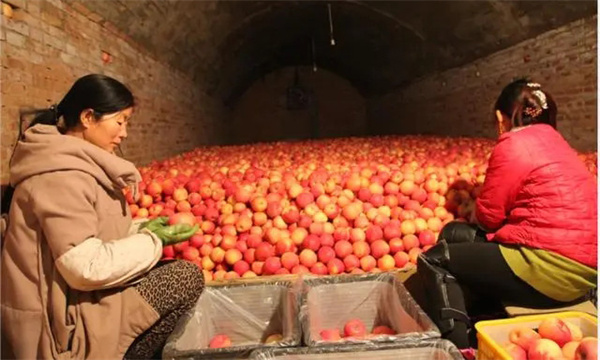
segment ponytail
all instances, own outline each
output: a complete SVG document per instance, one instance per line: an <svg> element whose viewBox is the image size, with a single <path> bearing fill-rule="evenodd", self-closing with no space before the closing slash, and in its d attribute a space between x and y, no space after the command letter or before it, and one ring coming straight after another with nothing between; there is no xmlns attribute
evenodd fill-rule
<svg viewBox="0 0 600 360"><path fill-rule="evenodd" d="M52 105L47 109L43 109L29 110L21 111L20 116L21 125L22 125L26 116L34 115L34 117L30 124L29 123L28 128L38 124L52 125L57 126L61 114L57 105Z"/></svg>
<svg viewBox="0 0 600 360"><path fill-rule="evenodd" d="M57 126L61 115L58 105L53 105L46 109L20 110L17 141L13 147L13 148L9 162L9 165L12 161L18 141L22 140L25 130L39 124ZM4 214L9 212L10 207L15 189L12 185L9 184L2 194L2 198L0 204L0 213ZM33 120L28 125L24 131L24 126L26 119L31 116L33 116Z"/></svg>

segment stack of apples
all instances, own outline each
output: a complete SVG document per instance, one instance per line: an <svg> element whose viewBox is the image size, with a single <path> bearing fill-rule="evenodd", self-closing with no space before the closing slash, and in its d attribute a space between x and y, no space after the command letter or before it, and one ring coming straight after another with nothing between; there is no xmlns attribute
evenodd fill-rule
<svg viewBox="0 0 600 360"><path fill-rule="evenodd" d="M200 229L189 241L164 248L164 259L181 258L195 263L204 269L207 280L289 273L335 274L385 271L415 263L419 254L433 246L443 225L455 219L468 219L473 211L475 200L484 182L487 161L495 141L487 139L426 137L422 136L347 138L287 143L283 142L233 146L199 148L184 154L140 168L142 179L139 199L135 200L129 190L125 193L132 216L139 218L169 217L172 224L181 223L198 224ZM595 155L582 154L581 159L595 173Z"/></svg>
<svg viewBox="0 0 600 360"><path fill-rule="evenodd" d="M368 332L364 322L359 319L351 319L346 322L343 329L343 333L337 328L320 330L320 334L322 341L339 341L343 339L360 339L371 338L382 335L395 335L396 331L387 326L383 325L375 326L370 333Z"/></svg>
<svg viewBox="0 0 600 360"><path fill-rule="evenodd" d="M514 360L597 360L598 341L597 337L583 337L581 329L576 325L555 317L551 317L542 321L539 325L536 331L528 327L521 326L510 331L509 336L509 342L503 346Z"/></svg>

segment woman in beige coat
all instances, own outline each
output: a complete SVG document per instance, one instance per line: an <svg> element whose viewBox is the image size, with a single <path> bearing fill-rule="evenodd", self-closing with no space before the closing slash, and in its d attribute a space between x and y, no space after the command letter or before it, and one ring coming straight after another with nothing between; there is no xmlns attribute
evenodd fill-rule
<svg viewBox="0 0 600 360"><path fill-rule="evenodd" d="M204 286L203 274L196 265L182 261L159 263L162 251L161 238L146 229L139 231L133 224L122 190L129 185L136 192L140 175L133 164L115 155L114 150L127 135L127 125L133 111L134 100L130 91L117 80L101 75L88 75L77 80L61 102L47 110L39 112L16 146L11 163L10 184L14 188L1 257L1 273L2 358L35 359L87 359L151 358L160 351L180 316L194 305Z"/></svg>

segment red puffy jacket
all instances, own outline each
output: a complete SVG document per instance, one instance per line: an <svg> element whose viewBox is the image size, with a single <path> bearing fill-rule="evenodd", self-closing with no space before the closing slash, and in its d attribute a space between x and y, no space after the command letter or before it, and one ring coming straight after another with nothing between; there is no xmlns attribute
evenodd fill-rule
<svg viewBox="0 0 600 360"><path fill-rule="evenodd" d="M519 244L530 247L552 251L591 267L597 268L597 184L576 153L556 130L545 124L536 124L503 134L500 138L491 155L483 188L476 202L476 218L486 230L495 232L492 241L510 244Z"/></svg>

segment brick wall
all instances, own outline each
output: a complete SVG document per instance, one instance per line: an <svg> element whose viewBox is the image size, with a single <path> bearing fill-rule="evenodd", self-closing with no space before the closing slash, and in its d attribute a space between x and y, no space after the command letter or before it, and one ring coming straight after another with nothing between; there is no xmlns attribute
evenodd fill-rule
<svg viewBox="0 0 600 360"><path fill-rule="evenodd" d="M272 141L286 139L300 139L312 137L326 138L365 134L366 116L365 100L348 81L324 69L313 72L311 67L299 67L299 84L313 93L314 107L301 110L288 110L286 104L286 89L294 83L295 67L286 67L271 73L256 81L238 101L230 115L230 119L227 123L227 140L232 143L245 143L261 141Z"/></svg>
<svg viewBox="0 0 600 360"><path fill-rule="evenodd" d="M18 118L19 109L23 107L36 107L43 108L60 101L74 80L88 73L102 73L119 79L131 88L139 105L130 126L129 137L122 148L125 157L139 165L154 159L161 159L193 148L201 144L221 142L220 120L224 111L217 102L198 90L193 82L174 69L156 61L144 50L95 14L90 12L80 2L69 5L57 0L6 0L16 6L11 20L3 15L0 38L2 71L1 76L1 176L0 183L8 182L8 160L17 136ZM103 64L101 57L102 50L110 53L114 60L108 64Z"/></svg>
<svg viewBox="0 0 600 360"><path fill-rule="evenodd" d="M556 29L461 67L424 77L397 91L368 101L368 119L374 133L423 133L495 137L495 129L492 122L492 107L503 86L509 83L513 78L526 75L538 82L553 95L558 105L558 116L559 130L572 146L580 150L597 150L597 17L593 16Z"/></svg>

